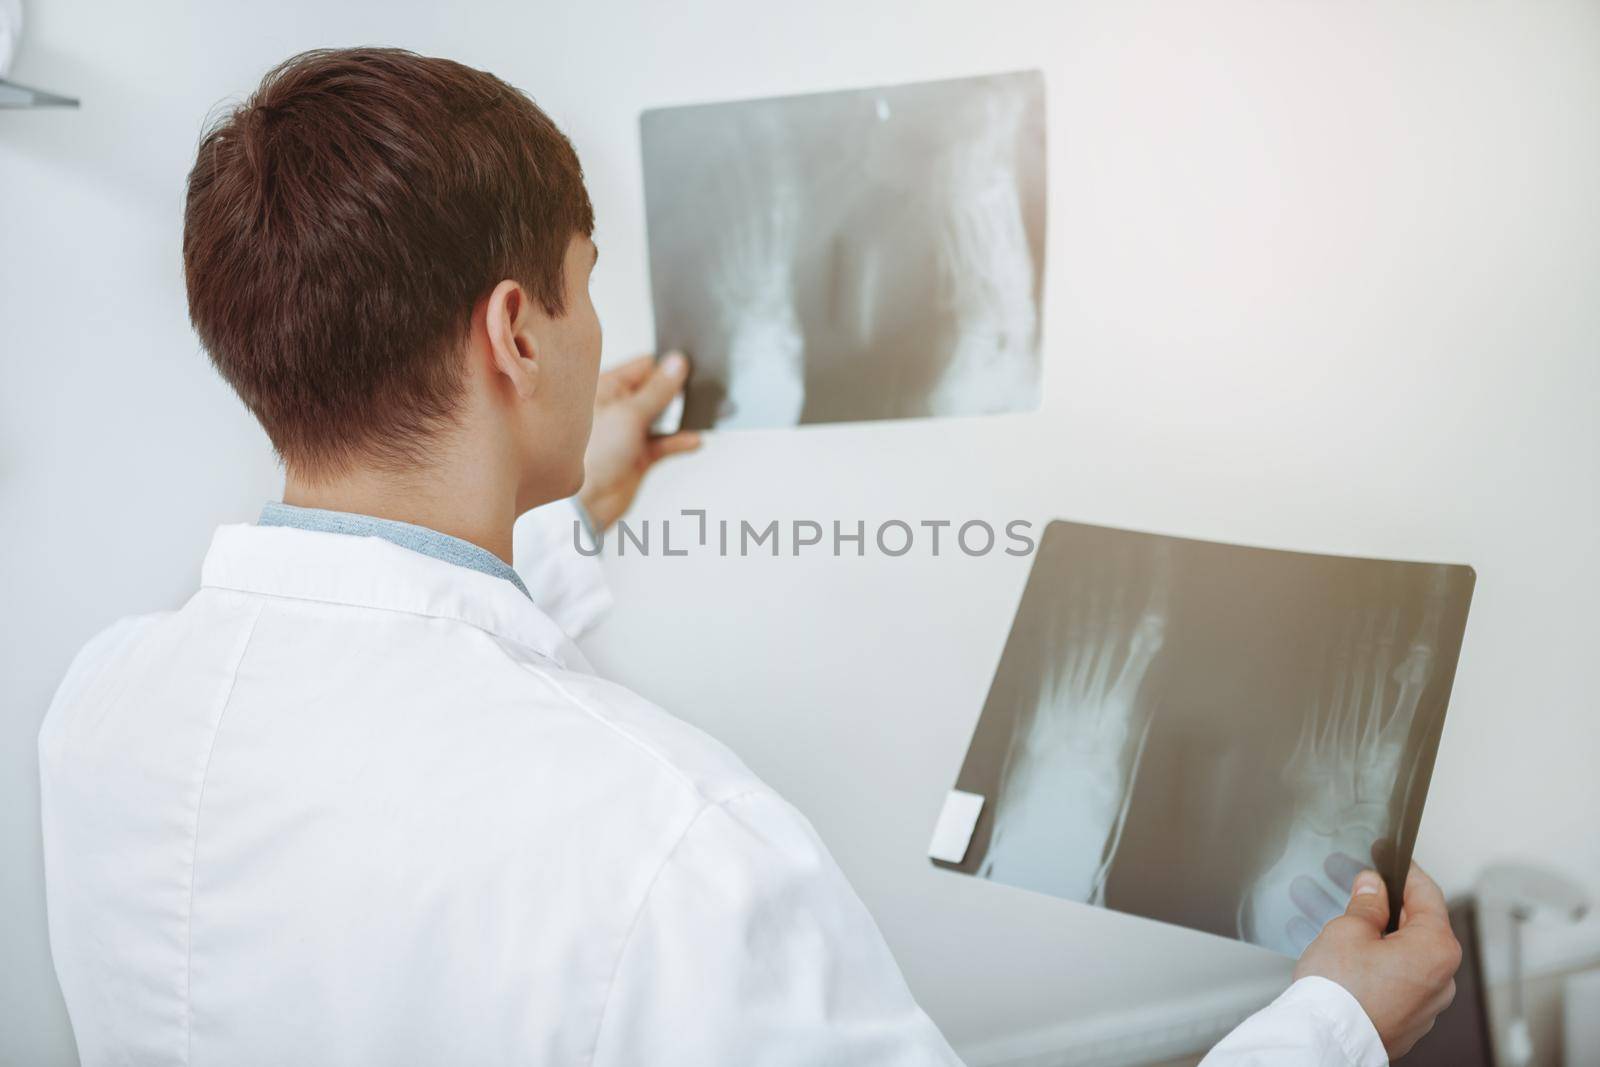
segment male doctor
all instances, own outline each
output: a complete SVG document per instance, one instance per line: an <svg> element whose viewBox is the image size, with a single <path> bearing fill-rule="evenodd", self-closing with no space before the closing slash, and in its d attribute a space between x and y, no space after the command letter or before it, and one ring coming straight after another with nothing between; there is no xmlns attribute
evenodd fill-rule
<svg viewBox="0 0 1600 1067"><path fill-rule="evenodd" d="M914 1002L873 921L806 820L715 741L592 671L569 639L605 607L598 576L567 542L575 493L598 525L620 516L653 460L695 446L691 436L651 440L646 427L684 381L683 361L639 361L599 377L600 327L586 287L595 258L591 207L572 145L530 100L487 73L394 50L308 52L271 71L254 96L205 134L188 184L183 251L191 318L214 364L263 425L287 469L283 503L268 504L256 524L220 527L203 564L199 590L179 609L116 622L75 658L39 734L52 954L84 1064L262 1064L925 1065L957 1062L940 1033ZM1371 871L1300 961L1294 985L1211 1052L1207 1065L1379 1065L1410 1047L1449 1000L1458 952L1437 886L1413 869L1399 932L1384 938L1385 896ZM522 526L521 574L510 566L517 517L545 505Z"/></svg>

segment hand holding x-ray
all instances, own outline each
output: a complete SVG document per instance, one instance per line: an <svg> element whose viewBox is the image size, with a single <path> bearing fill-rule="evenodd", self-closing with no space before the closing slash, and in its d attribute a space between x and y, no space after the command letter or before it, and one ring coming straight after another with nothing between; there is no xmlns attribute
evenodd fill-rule
<svg viewBox="0 0 1600 1067"><path fill-rule="evenodd" d="M1349 620L1328 667L1312 694L1296 748L1282 775L1294 798L1294 814L1281 852L1240 903L1240 934L1247 939L1298 957L1328 920L1340 913L1351 879L1364 865L1350 857L1371 855L1393 824L1394 789L1420 698L1431 674L1443 600L1442 574L1435 579L1422 622L1396 665L1399 608L1370 607Z"/></svg>
<svg viewBox="0 0 1600 1067"><path fill-rule="evenodd" d="M1390 920L1390 905L1382 878L1370 870L1358 872L1346 904L1307 949L1295 968L1295 978L1318 976L1337 983L1356 998L1371 1021L1391 1059L1403 1056L1430 1030L1436 1017L1455 999L1454 975L1462 959L1462 949L1452 930L1445 897L1435 882L1413 863L1403 883L1401 916L1395 933L1384 936Z"/></svg>
<svg viewBox="0 0 1600 1067"><path fill-rule="evenodd" d="M658 362L653 356L643 355L601 373L597 382L594 417L584 459L585 481L578 498L599 533L627 512L648 469L665 457L698 449L700 436L692 431L651 437L650 426L681 391L689 369L687 360L681 353L671 353Z"/></svg>

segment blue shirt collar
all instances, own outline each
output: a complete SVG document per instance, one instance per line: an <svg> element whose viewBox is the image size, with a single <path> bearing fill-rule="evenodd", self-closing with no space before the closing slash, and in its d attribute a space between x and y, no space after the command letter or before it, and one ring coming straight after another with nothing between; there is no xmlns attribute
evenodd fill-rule
<svg viewBox="0 0 1600 1067"><path fill-rule="evenodd" d="M531 597L524 583L514 569L489 551L468 541L411 523L352 513L294 506L271 501L264 507L258 522L259 526L283 526L328 533L378 537L410 550L509 581L525 596Z"/></svg>

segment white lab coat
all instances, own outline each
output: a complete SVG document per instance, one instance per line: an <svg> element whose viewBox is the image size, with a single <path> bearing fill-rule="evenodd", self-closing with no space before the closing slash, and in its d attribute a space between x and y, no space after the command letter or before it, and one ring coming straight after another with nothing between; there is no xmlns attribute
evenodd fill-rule
<svg viewBox="0 0 1600 1067"><path fill-rule="evenodd" d="M570 512L556 506L519 529L519 567L542 610L507 581L369 537L243 524L220 527L204 563L200 590L179 610L121 620L94 638L74 660L39 733L50 946L84 1065L356 1064L831 1065L956 1064L954 1053L912 998L878 930L809 823L717 742L590 670L559 624L586 626L607 604L597 564L571 551ZM1332 983L1301 982L1223 1044L1207 1067L1383 1064L1375 1033L1351 997Z"/></svg>

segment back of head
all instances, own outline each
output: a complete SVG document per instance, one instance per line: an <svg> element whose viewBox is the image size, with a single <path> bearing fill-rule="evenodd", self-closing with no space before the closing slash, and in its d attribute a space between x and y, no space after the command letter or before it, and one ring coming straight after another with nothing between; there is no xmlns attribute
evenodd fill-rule
<svg viewBox="0 0 1600 1067"><path fill-rule="evenodd" d="M475 302L505 278L517 281L554 316L563 312L563 258L571 238L592 233L593 215L577 156L567 138L531 100L490 73L396 49L359 48L305 52L272 69L252 96L205 132L188 184L183 249L191 320L218 370L257 416L284 462L305 475L339 472L358 462L397 470L414 464L455 415L462 374L461 349Z"/></svg>

